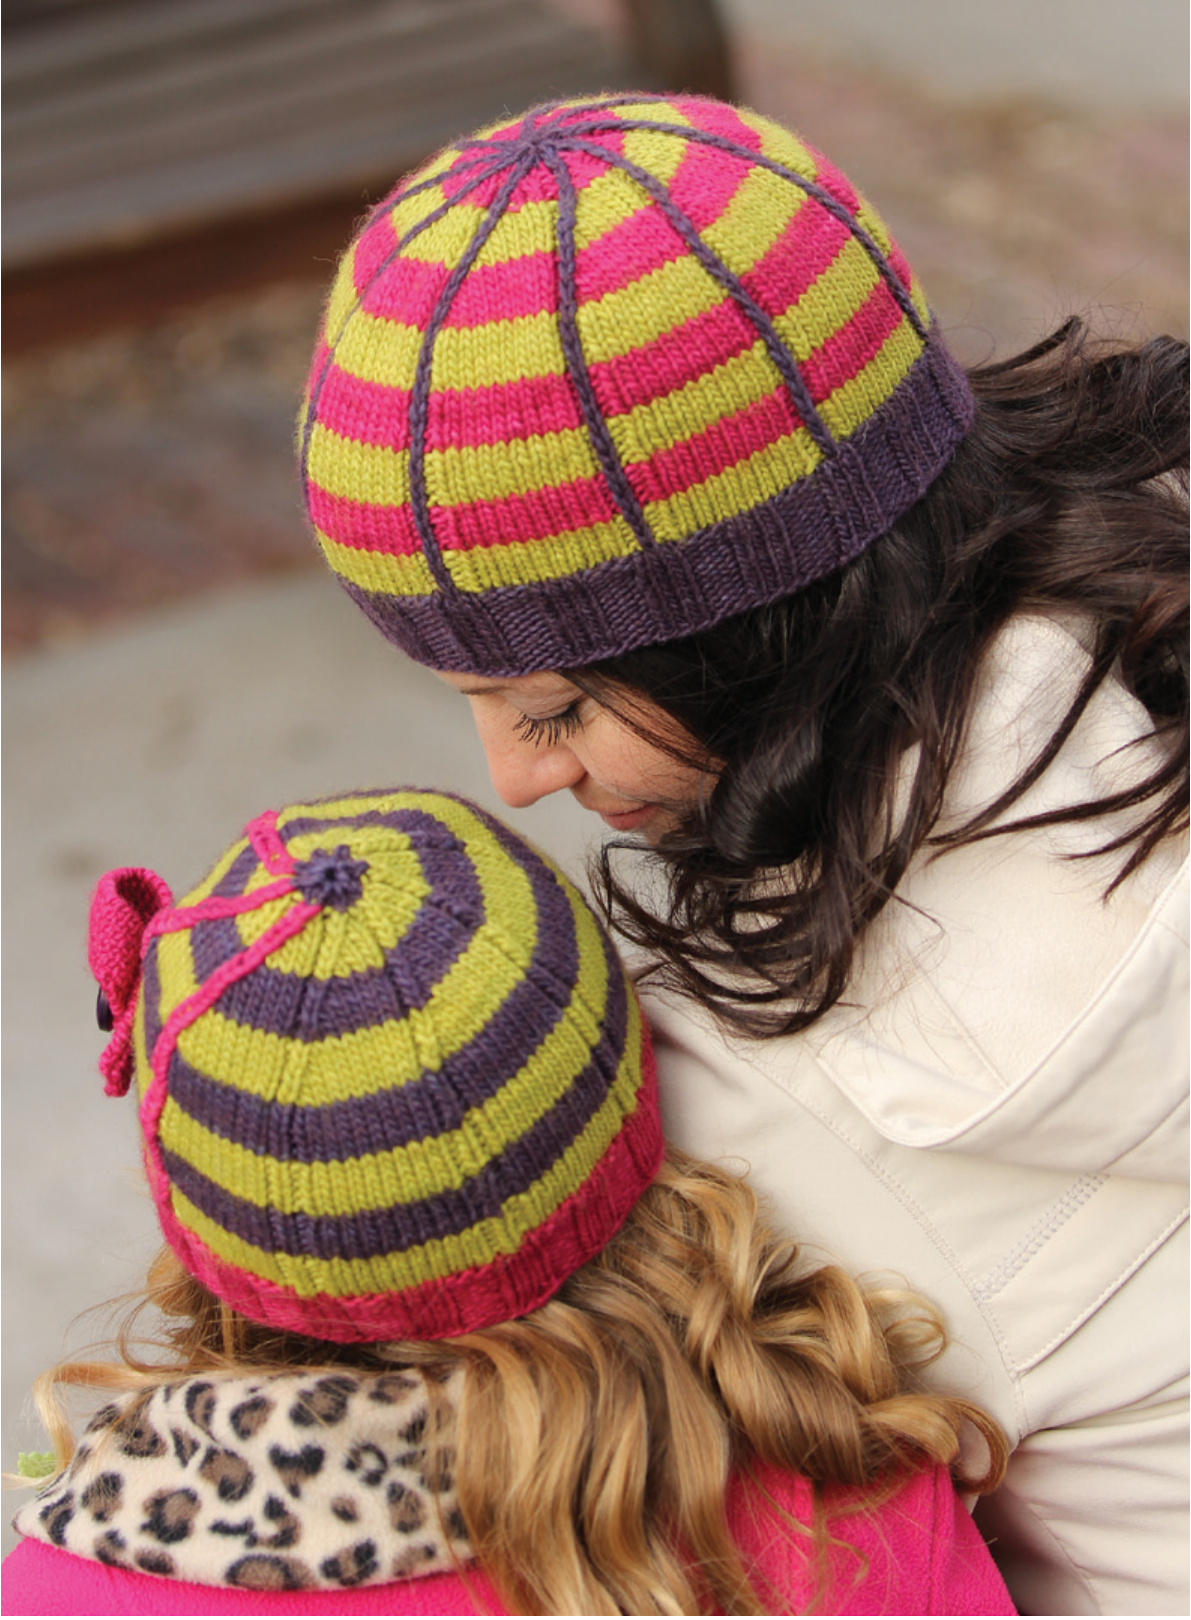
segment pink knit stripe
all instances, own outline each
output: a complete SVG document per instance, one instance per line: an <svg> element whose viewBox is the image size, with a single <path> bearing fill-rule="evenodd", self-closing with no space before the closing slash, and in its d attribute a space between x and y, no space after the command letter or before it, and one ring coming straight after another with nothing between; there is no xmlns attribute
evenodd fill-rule
<svg viewBox="0 0 1191 1620"><path fill-rule="evenodd" d="M608 119L609 127L600 131L597 137L600 144L613 153L624 154L626 131L612 124L612 120L632 122L637 116L636 110L629 106L621 109L611 108L594 116ZM568 151L565 159L577 186L581 174L589 173L586 164L592 164L591 175L604 172L607 166L602 160L591 159L584 154ZM558 120L560 128L565 131L571 126L589 122L593 114L587 109L580 106L562 112Z"/></svg>
<svg viewBox="0 0 1191 1620"><path fill-rule="evenodd" d="M470 181L473 171L470 167L452 168L442 171L438 178L444 196L451 198ZM514 119L497 131L493 132L494 138L501 138L514 132L519 121ZM479 155L477 148L459 152L457 161L465 163ZM416 181L418 177L415 173L410 179ZM475 193L471 192L468 198L474 198Z"/></svg>
<svg viewBox="0 0 1191 1620"><path fill-rule="evenodd" d="M359 292L375 277L397 246L398 238L391 216L385 211L378 212L364 229L352 249L352 276L354 288Z"/></svg>
<svg viewBox="0 0 1191 1620"><path fill-rule="evenodd" d="M469 550L475 547L503 546L552 536L615 519L618 514L602 474L528 493L430 509L436 537L442 550Z"/></svg>
<svg viewBox="0 0 1191 1620"><path fill-rule="evenodd" d="M495 264L474 266L464 281L447 314L444 326L474 328L517 317L558 311L558 277L554 253L542 251Z"/></svg>
<svg viewBox="0 0 1191 1620"><path fill-rule="evenodd" d="M804 208L795 214L779 238L751 270L742 275L741 280L746 289L773 318L780 315L805 294L836 259L852 235L846 226L823 208Z"/></svg>
<svg viewBox="0 0 1191 1620"><path fill-rule="evenodd" d="M591 244L579 250L576 256L575 287L580 306L630 285L661 265L681 258L690 253L688 245L651 200L642 192L642 207Z"/></svg>
<svg viewBox="0 0 1191 1620"><path fill-rule="evenodd" d="M311 482L307 489L307 500L310 516L316 528L335 542L354 549L398 556L420 555L422 547L411 508L408 503L397 506L376 505L328 493Z"/></svg>
<svg viewBox="0 0 1191 1620"><path fill-rule="evenodd" d="M540 377L529 377L506 383L460 390L436 389L429 399L426 441L428 451L512 441L584 427L582 413L573 384L565 374Z"/></svg>
<svg viewBox="0 0 1191 1620"><path fill-rule="evenodd" d="M721 136L759 152L762 144L760 134L742 119L736 109L727 103L691 97L677 99L675 104L689 117L693 125L707 132Z"/></svg>
<svg viewBox="0 0 1191 1620"><path fill-rule="evenodd" d="M890 238L890 246L887 258L892 269L907 290L910 288L913 274L912 269L896 243Z"/></svg>
<svg viewBox="0 0 1191 1620"><path fill-rule="evenodd" d="M501 443L583 427L582 413L572 384L565 374L521 379L488 387L434 390L429 399L425 444L428 451ZM410 390L359 380L332 365L327 374L318 409L318 422L344 440L395 450L408 450Z"/></svg>
<svg viewBox="0 0 1191 1620"><path fill-rule="evenodd" d="M818 164L816 180L819 185L837 199L853 215L861 204L860 195L846 176L827 159L816 152L814 155Z"/></svg>
<svg viewBox="0 0 1191 1620"><path fill-rule="evenodd" d="M802 424L796 413L785 385L779 382L772 393L755 403L726 417L666 450L654 453L648 460L630 463L626 469L643 504L661 501L725 471L761 449L795 432Z"/></svg>
<svg viewBox="0 0 1191 1620"><path fill-rule="evenodd" d="M165 1237L191 1273L242 1314L271 1325L340 1342L363 1342L397 1338L441 1338L479 1329L521 1315L549 1301L568 1276L600 1252L656 1175L665 1151L655 1102L656 1082L651 1053L646 1049L636 1107L586 1181L537 1228L527 1234L514 1255L499 1255L489 1264L403 1291L342 1298L324 1294L306 1298L272 1281L248 1275L222 1259L178 1220L166 1196L156 1199Z"/></svg>
<svg viewBox="0 0 1191 1620"><path fill-rule="evenodd" d="M286 876L272 883L238 896L211 896L194 906L173 908L158 913L147 926L143 937L142 952L151 938L189 928L200 922L219 920L257 910L262 906L294 892L292 881Z"/></svg>
<svg viewBox="0 0 1191 1620"><path fill-rule="evenodd" d="M318 402L317 421L344 440L396 450L408 449L410 440L409 425L410 390L355 378L332 363L327 371Z"/></svg>
<svg viewBox="0 0 1191 1620"><path fill-rule="evenodd" d="M669 186L672 199L688 216L698 231L703 232L720 217L753 167L747 160L691 141Z"/></svg>
<svg viewBox="0 0 1191 1620"><path fill-rule="evenodd" d="M668 394L752 347L759 340L756 328L727 293L719 305L678 325L651 343L610 360L591 364L589 368L594 391L606 415L613 416Z"/></svg>
<svg viewBox="0 0 1191 1620"><path fill-rule="evenodd" d="M430 395L425 443L428 451L502 443L583 427L583 417L573 385L566 375L552 375L469 389L437 389ZM344 440L401 451L409 447L409 390L358 380L332 366L328 373L318 407L318 422Z"/></svg>
<svg viewBox="0 0 1191 1620"><path fill-rule="evenodd" d="M357 249L354 265L355 284L361 292L360 309L367 314L379 319L396 319L403 325L425 329L450 274L450 267L437 262L418 259L416 238L408 253L401 255L399 272L387 273L371 280L366 277L368 258L362 249L373 240L371 232ZM382 244L377 241L378 259ZM391 240L387 252L392 250Z"/></svg>
<svg viewBox="0 0 1191 1620"><path fill-rule="evenodd" d="M548 169L540 163L521 179L510 201L509 213L528 203L556 200L556 185ZM608 168L605 162L580 153L567 152L565 160L577 190L582 189ZM507 175L506 169L486 179L467 195L466 205L480 211L491 203ZM604 144L616 151L624 140L622 136L611 132ZM462 172L462 180L469 180L470 170Z"/></svg>
<svg viewBox="0 0 1191 1620"><path fill-rule="evenodd" d="M311 366L307 377L305 398L309 400L319 386L332 352L326 340L326 334L320 331Z"/></svg>
<svg viewBox="0 0 1191 1620"><path fill-rule="evenodd" d="M167 1097L169 1064L181 1033L213 1006L225 989L251 972L271 954L303 929L310 920L320 914L320 907L299 899L285 915L267 929L253 944L222 963L196 991L177 1006L168 1017L154 1046L151 1063L153 1077L140 1104L140 1119L145 1143L148 1174L159 1212L168 1206L169 1182L162 1160L157 1131Z"/></svg>
<svg viewBox="0 0 1191 1620"><path fill-rule="evenodd" d="M881 346L906 318L890 295L884 282L880 282L854 316L801 366L802 374L816 404L828 398L835 390L850 380L874 357Z"/></svg>

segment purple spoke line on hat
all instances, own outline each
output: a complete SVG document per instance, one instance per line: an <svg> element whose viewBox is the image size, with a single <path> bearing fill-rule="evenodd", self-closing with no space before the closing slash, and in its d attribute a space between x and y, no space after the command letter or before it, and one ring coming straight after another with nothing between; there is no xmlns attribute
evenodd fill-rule
<svg viewBox="0 0 1191 1620"><path fill-rule="evenodd" d="M533 166L536 155L531 151L516 160L493 199L467 248L439 295L424 331L409 406L409 479L411 507L426 561L441 591L448 595L458 594L458 589L443 559L431 522L425 478L425 446L434 342L469 271L501 217L514 190Z"/></svg>
<svg viewBox="0 0 1191 1620"><path fill-rule="evenodd" d="M401 237L372 273L345 314L334 337L327 340L328 354L310 391L299 454L300 476L304 498L309 508L309 448L317 416L317 408L338 348L349 323L360 310L364 300L380 278L416 236L446 214L454 205L507 165L507 160L502 155L478 173L473 173L465 184ZM406 197L426 189L444 178L440 173L398 195L384 210L389 216Z"/></svg>
<svg viewBox="0 0 1191 1620"><path fill-rule="evenodd" d="M541 159L554 177L558 191L558 211L557 224L560 339L570 378L578 396L589 437L614 501L643 549L655 549L658 544L624 467L595 394L578 330L575 261L576 194L573 181L564 161L554 149L542 149Z"/></svg>
<svg viewBox="0 0 1191 1620"><path fill-rule="evenodd" d="M826 189L777 161L740 143L695 126L667 125L641 120L592 120L591 131L606 130L637 129L677 135L737 156L766 169L796 185L842 223L862 246L921 340L927 341L927 329L905 285L878 244L845 206ZM567 126L561 135L569 140L573 131L578 134L584 133L584 125Z"/></svg>
<svg viewBox="0 0 1191 1620"><path fill-rule="evenodd" d="M672 103L674 96L641 92L627 92L622 95L604 97L590 101L561 99L538 104L528 110L520 121L519 130L534 134L540 130L539 117L558 112L587 114L606 111L621 106ZM518 140L517 136L470 137L453 143L453 150L463 151ZM550 133L565 133L570 127L559 122L550 127ZM646 121L642 121L645 127L655 127Z"/></svg>
<svg viewBox="0 0 1191 1620"><path fill-rule="evenodd" d="M294 906L268 928L248 947L220 965L206 982L176 1007L169 1016L154 1045L151 1059L152 1079L141 1101L138 1112L150 1161L150 1177L154 1184L155 1196L164 1204L169 1202L169 1181L162 1160L157 1128L168 1097L168 1072L170 1060L182 1033L211 1008L227 988L253 971L271 954L304 929L307 923L319 915L322 908L299 898ZM263 891L256 891L251 898L258 899Z"/></svg>
<svg viewBox="0 0 1191 1620"><path fill-rule="evenodd" d="M603 158L633 179L651 196L709 274L723 285L757 330L764 342L769 356L786 386L798 414L824 455L835 455L837 447L835 439L817 411L808 388L790 352L782 342L769 317L723 260L705 243L691 220L673 200L667 188L645 169L601 145L567 135L565 139L566 148L581 150L592 156Z"/></svg>
<svg viewBox="0 0 1191 1620"><path fill-rule="evenodd" d="M391 214L400 204L409 198L429 189L462 170L471 170L484 161L484 152L479 152L476 156L455 161L412 185L400 188L399 193L389 201L379 203L373 217L377 217L383 211ZM480 142L474 144L485 147L496 143ZM451 150L463 150L460 142Z"/></svg>

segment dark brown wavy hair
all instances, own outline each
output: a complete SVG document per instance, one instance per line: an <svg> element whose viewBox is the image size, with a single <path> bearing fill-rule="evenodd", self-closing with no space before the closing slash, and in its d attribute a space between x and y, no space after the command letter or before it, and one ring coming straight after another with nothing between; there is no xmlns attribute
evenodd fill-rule
<svg viewBox="0 0 1191 1620"><path fill-rule="evenodd" d="M811 1024L842 997L858 942L924 845L941 850L1015 829L1132 810L1132 827L1094 852L1121 851L1113 888L1188 818L1187 345L1165 337L1128 350L1094 342L1075 318L1017 358L968 373L978 408L972 429L929 493L859 559L795 595L682 640L621 655L567 676L676 758L706 770L710 790L654 852L666 879L666 905L652 909L616 871L618 843L605 847L596 876L607 912L621 933L650 951L661 977L708 1007L724 1022L751 1035L790 1033ZM1080 615L1092 637L1091 668L1045 748L982 814L943 835L935 832L948 783L960 757L979 667L993 637L1021 609ZM1001 819L1051 763L1098 687L1114 674L1149 711L1162 762L1128 789L1034 817ZM643 697L677 721L689 742L659 736L638 708ZM908 797L904 798L907 750L920 747Z"/></svg>

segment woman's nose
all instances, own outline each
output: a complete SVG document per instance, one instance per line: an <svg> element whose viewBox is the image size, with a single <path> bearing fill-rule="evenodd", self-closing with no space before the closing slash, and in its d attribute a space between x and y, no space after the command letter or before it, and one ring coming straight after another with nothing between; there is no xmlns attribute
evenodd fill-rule
<svg viewBox="0 0 1191 1620"><path fill-rule="evenodd" d="M576 785L584 777L585 769L565 742L554 746L536 745L514 735L496 735L492 728L478 724L479 737L485 752L493 788L504 804L514 809L525 808L553 793Z"/></svg>

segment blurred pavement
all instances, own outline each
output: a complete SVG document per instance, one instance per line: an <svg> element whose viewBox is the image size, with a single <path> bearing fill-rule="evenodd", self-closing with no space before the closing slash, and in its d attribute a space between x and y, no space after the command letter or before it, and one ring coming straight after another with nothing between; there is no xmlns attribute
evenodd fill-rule
<svg viewBox="0 0 1191 1620"><path fill-rule="evenodd" d="M60 1357L74 1316L137 1285L157 1240L155 1219L140 1178L134 1105L105 1097L95 1064L105 1041L94 1021L95 990L86 962L86 917L91 888L104 870L117 865L150 865L178 892L192 886L251 816L290 799L356 787L404 784L458 789L496 809L465 701L382 641L327 574L253 584L59 650L34 653L9 666L4 681L6 918L5 999L3 1467L15 1470L17 1451L46 1448L27 1393L33 1378ZM525 812L505 815L578 875L594 823L565 795ZM100 1337L104 1319L95 1317L70 1333L75 1349Z"/></svg>

